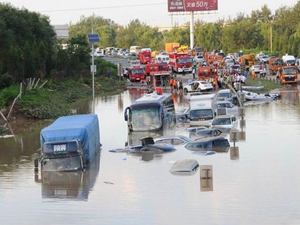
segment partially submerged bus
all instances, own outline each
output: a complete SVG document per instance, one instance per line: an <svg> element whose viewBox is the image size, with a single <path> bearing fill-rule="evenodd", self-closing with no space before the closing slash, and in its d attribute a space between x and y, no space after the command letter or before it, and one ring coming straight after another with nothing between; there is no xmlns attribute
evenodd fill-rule
<svg viewBox="0 0 300 225"><path fill-rule="evenodd" d="M170 128L174 126L176 122L175 109L174 102L171 94L159 94L155 92L154 93L148 94L138 99L130 106L125 109L124 116L125 121L127 121L129 132L134 131L158 131L166 128Z"/></svg>

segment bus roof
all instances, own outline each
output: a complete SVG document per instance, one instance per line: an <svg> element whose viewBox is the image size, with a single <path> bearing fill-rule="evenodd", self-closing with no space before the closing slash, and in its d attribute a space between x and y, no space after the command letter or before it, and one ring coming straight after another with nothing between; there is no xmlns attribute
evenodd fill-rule
<svg viewBox="0 0 300 225"><path fill-rule="evenodd" d="M165 100L166 99L171 96L171 94L167 94L159 95L155 92L152 92L154 93L148 94L136 100L135 103L146 102L161 102Z"/></svg>

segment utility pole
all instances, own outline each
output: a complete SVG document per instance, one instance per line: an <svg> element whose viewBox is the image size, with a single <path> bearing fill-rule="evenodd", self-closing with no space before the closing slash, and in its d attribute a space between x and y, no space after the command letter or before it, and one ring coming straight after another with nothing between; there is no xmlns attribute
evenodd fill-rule
<svg viewBox="0 0 300 225"><path fill-rule="evenodd" d="M274 51L273 50L273 38L272 35L273 37L272 32L273 28L272 23L272 21L270 21L270 52Z"/></svg>
<svg viewBox="0 0 300 225"><path fill-rule="evenodd" d="M190 49L192 50L194 47L194 13L192 10L190 13Z"/></svg>

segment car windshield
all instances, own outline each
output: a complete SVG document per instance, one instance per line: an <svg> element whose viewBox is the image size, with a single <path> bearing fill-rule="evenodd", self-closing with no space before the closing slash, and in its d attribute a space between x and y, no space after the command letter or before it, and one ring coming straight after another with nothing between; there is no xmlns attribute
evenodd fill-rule
<svg viewBox="0 0 300 225"><path fill-rule="evenodd" d="M297 68L284 68L282 74L285 75L293 74L297 74Z"/></svg>
<svg viewBox="0 0 300 225"><path fill-rule="evenodd" d="M227 139L221 139L213 141L213 146L216 147L230 147L230 145Z"/></svg>
<svg viewBox="0 0 300 225"><path fill-rule="evenodd" d="M190 58L180 58L179 60L178 58L178 63L188 63L192 62L192 59Z"/></svg>
<svg viewBox="0 0 300 225"><path fill-rule="evenodd" d="M140 131L151 130L160 129L162 125L162 120L159 111L159 107L157 106L152 106L154 107L147 106L149 107L144 107L132 109L131 113L131 117L132 125L133 130Z"/></svg>
<svg viewBox="0 0 300 225"><path fill-rule="evenodd" d="M205 120L209 120L213 119L213 113L212 109L199 109L195 110L191 110L190 113L190 119L193 120L201 120L201 119Z"/></svg>
<svg viewBox="0 0 300 225"><path fill-rule="evenodd" d="M71 171L82 170L82 161L80 156L76 156L74 157L55 158L49 158L43 159L42 164L42 170L45 171Z"/></svg>
<svg viewBox="0 0 300 225"><path fill-rule="evenodd" d="M230 97L230 93L222 92L221 91L218 95L218 97L224 97L229 98Z"/></svg>
<svg viewBox="0 0 300 225"><path fill-rule="evenodd" d="M132 72L133 75L138 74L143 74L144 72L144 70L142 69L133 69Z"/></svg>
<svg viewBox="0 0 300 225"><path fill-rule="evenodd" d="M285 62L289 65L295 64L295 60L288 60Z"/></svg>
<svg viewBox="0 0 300 225"><path fill-rule="evenodd" d="M231 122L230 118L215 118L212 123L212 125L230 125L231 123Z"/></svg>

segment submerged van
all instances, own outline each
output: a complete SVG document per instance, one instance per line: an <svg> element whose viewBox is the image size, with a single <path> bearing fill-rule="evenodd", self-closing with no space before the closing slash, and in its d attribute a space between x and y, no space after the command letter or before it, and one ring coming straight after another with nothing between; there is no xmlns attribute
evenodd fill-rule
<svg viewBox="0 0 300 225"><path fill-rule="evenodd" d="M189 112L190 122L190 126L210 126L212 121L216 115L215 110L215 106L213 102L214 96L214 94L209 94L207 95L200 95L192 96L189 100L189 108L190 108Z"/></svg>

